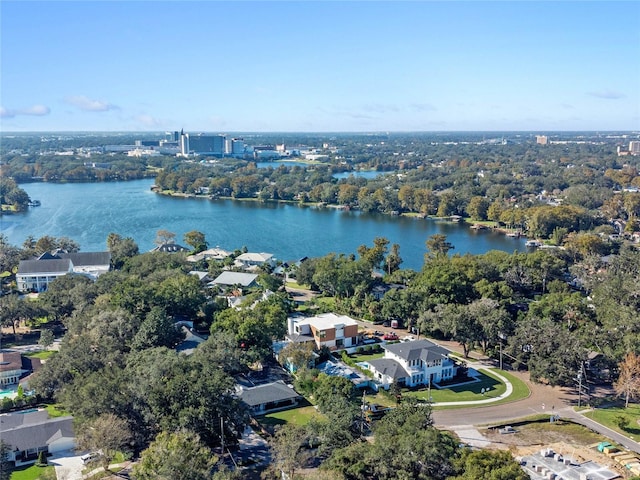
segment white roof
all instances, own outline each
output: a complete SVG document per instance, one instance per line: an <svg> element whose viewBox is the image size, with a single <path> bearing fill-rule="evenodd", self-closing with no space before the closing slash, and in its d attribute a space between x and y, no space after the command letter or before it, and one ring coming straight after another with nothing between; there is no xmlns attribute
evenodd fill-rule
<svg viewBox="0 0 640 480"><path fill-rule="evenodd" d="M308 317L298 320L294 319L294 322L300 325L310 325L319 330L325 330L339 326L345 326L358 325L358 323L352 318L345 315L338 315L334 313L326 313L313 317Z"/></svg>
<svg viewBox="0 0 640 480"><path fill-rule="evenodd" d="M266 262L270 260L273 256L273 254L267 253L261 252L263 253L256 253L248 252L238 256L236 259L240 261L255 262Z"/></svg>

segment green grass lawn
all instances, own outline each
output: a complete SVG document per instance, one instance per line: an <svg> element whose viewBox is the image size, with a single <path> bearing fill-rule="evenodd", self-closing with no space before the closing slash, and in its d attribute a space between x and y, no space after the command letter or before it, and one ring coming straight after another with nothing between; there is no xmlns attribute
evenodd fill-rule
<svg viewBox="0 0 640 480"><path fill-rule="evenodd" d="M585 413L585 416L609 428L635 440L640 439L640 425L638 421L640 418L640 404L636 403L630 403L628 408L620 407L598 408L590 412ZM615 418L621 415L625 417L629 420L626 430L622 430L616 425Z"/></svg>
<svg viewBox="0 0 640 480"><path fill-rule="evenodd" d="M384 356L384 351L380 351L382 352L372 353L365 353L365 352L358 354L353 354L349 356L357 363L358 362L364 362L381 358L385 357Z"/></svg>
<svg viewBox="0 0 640 480"><path fill-rule="evenodd" d="M323 417L312 405L307 405L299 408L281 411L272 413L258 419L259 423L265 426L270 426L281 425L290 423L296 425L306 425L313 417Z"/></svg>
<svg viewBox="0 0 640 480"><path fill-rule="evenodd" d="M38 358L42 360L45 360L49 358L57 353L55 350L47 350L49 351L41 350L43 351L33 352L29 352L24 356Z"/></svg>
<svg viewBox="0 0 640 480"><path fill-rule="evenodd" d="M506 391L506 385L496 377L490 373L483 371L480 377L481 381L459 386L455 386L438 389L434 387L431 390L431 396L434 403L445 402L468 401L476 401L498 396ZM507 398L490 404L493 405L498 405L526 398L530 393L528 388L525 383L507 372L501 371L500 374L505 377L512 383L513 389L513 393ZM387 406L395 406L395 400L387 395L380 393L379 394L367 396L366 400L371 403L376 403ZM423 401L427 401L429 394L428 387L423 389L411 391L405 389L402 393L406 397L413 397ZM469 405L461 406L436 406L437 409L444 408L468 408ZM489 389L488 393L482 394L482 388Z"/></svg>
<svg viewBox="0 0 640 480"><path fill-rule="evenodd" d="M316 297L314 300L315 303L320 306L323 306L332 310L334 310L335 309L336 301L334 297Z"/></svg>
<svg viewBox="0 0 640 480"><path fill-rule="evenodd" d="M46 409L49 414L49 417L54 418L66 416L70 416L72 414L68 411L64 410L64 408L62 404L52 404L50 405L46 405Z"/></svg>
<svg viewBox="0 0 640 480"><path fill-rule="evenodd" d="M44 467L40 467L33 465L28 467L19 467L11 473L10 480L34 480L39 478L43 475L46 475L46 478L56 478L55 472L55 468L52 466Z"/></svg>

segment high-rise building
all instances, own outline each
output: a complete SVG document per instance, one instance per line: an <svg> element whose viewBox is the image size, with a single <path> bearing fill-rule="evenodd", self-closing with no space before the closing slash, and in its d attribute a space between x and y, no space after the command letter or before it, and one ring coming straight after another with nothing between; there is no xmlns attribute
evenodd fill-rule
<svg viewBox="0 0 640 480"><path fill-rule="evenodd" d="M233 155L242 155L245 153L246 147L243 138L234 138L232 139L231 140L231 148L229 153Z"/></svg>
<svg viewBox="0 0 640 480"><path fill-rule="evenodd" d="M169 142L179 142L180 140L180 136L181 132L177 131L172 131L174 132L165 132L165 140Z"/></svg>
<svg viewBox="0 0 640 480"><path fill-rule="evenodd" d="M640 155L640 141L630 141L629 144L629 151L631 155Z"/></svg>
<svg viewBox="0 0 640 480"><path fill-rule="evenodd" d="M189 134L185 134L182 130L180 133L180 154L183 156L188 156L190 152L190 143Z"/></svg>
<svg viewBox="0 0 640 480"><path fill-rule="evenodd" d="M214 135L199 134L195 135L189 135L189 142L190 150L196 154L201 155L224 156L226 149L226 137L223 135Z"/></svg>

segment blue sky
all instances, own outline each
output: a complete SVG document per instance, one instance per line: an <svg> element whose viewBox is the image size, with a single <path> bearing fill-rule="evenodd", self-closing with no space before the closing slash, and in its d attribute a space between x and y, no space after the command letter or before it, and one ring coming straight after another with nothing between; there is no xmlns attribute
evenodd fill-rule
<svg viewBox="0 0 640 480"><path fill-rule="evenodd" d="M179 129L215 132L286 131L337 131L576 130L640 130L640 1L438 2L338 2L106 1L39 2L4 0L0 4L1 39L0 116L1 131L158 131Z"/></svg>

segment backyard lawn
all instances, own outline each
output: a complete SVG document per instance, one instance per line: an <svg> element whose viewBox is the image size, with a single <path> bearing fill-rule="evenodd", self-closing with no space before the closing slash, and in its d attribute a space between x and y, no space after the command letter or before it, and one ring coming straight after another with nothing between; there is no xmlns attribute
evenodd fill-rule
<svg viewBox="0 0 640 480"><path fill-rule="evenodd" d="M312 418L323 416L311 405L301 407L294 409L286 410L272 413L258 419L261 424L265 426L271 426L287 424L302 425L306 425Z"/></svg>
<svg viewBox="0 0 640 480"><path fill-rule="evenodd" d="M44 467L40 467L32 465L28 467L19 467L11 473L10 480L34 480L40 478L55 479L56 477L55 472L55 468L52 466Z"/></svg>
<svg viewBox="0 0 640 480"><path fill-rule="evenodd" d="M635 440L640 439L640 404L636 404L630 403L628 408L620 407L598 408L583 415L609 428ZM624 416L628 421L628 426L623 430L618 427L616 420L620 416Z"/></svg>
<svg viewBox="0 0 640 480"><path fill-rule="evenodd" d="M378 359L384 357L384 349L376 353L369 353L363 352L349 355L350 358L354 360L355 363L368 361Z"/></svg>
<svg viewBox="0 0 640 480"><path fill-rule="evenodd" d="M49 358L57 353L55 350L40 350L42 351L34 352L30 352L25 355L28 357L33 357L38 358L42 360L45 360Z"/></svg>
<svg viewBox="0 0 640 480"><path fill-rule="evenodd" d="M54 418L66 416L70 416L71 412L64 410L64 408L62 404L50 404L45 407L49 414L49 418Z"/></svg>

